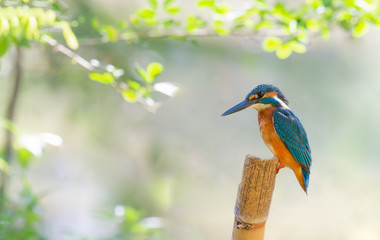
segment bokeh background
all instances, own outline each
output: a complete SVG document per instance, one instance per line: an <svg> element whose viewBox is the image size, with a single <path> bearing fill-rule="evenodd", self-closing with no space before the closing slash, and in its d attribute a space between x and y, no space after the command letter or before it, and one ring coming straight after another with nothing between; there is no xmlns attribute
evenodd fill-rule
<svg viewBox="0 0 380 240"><path fill-rule="evenodd" d="M313 162L308 196L303 192L291 171L285 168L278 174L269 218L266 229L266 239L352 239L371 240L380 239L380 180L379 167L380 103L379 31L372 29L364 39L354 40L344 33L335 30L330 41L325 42L318 38L313 39L307 54L293 54L288 60L278 60L274 54L262 52L259 39L231 37L201 38L197 44L167 40L145 41L137 45L113 44L82 46L80 54L88 59L96 58L130 70L132 76L135 62L145 67L151 61L161 62L166 68L157 81L171 82L180 87L179 95L172 99L162 98L162 105L154 115L141 105L127 103L112 89L88 79L88 72L65 57L52 51L49 47L36 45L24 53L24 79L17 114L17 124L27 133L50 132L62 136L63 144L60 148L49 147L44 158L35 162L28 173L34 191L43 194L39 210L43 217L41 229L49 239L104 238L115 230L115 224L104 218L105 211L111 214L121 206L130 206L143 212L144 216L159 217L163 224L163 231L167 239L191 240L231 239L233 211L245 155L250 154L265 158L272 156L260 138L257 122L257 113L250 109L222 118L220 114L242 100L251 89L259 84L270 83L279 87L290 101L290 106L300 118L307 132L312 150ZM103 1L66 1L76 15L90 16L95 14L109 21L119 21L143 4L139 1ZM12 56L12 51L1 60L0 81L0 102L5 103L9 93ZM17 181L9 191L17 193ZM0 111L5 112L5 104L0 104ZM181 5L194 5L183 1Z"/></svg>

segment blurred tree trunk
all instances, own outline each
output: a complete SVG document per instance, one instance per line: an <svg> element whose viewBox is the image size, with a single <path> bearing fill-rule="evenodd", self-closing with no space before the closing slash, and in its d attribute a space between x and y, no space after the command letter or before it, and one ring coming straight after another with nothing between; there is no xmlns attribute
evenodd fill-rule
<svg viewBox="0 0 380 240"><path fill-rule="evenodd" d="M278 159L274 158L267 160L263 160L254 156L247 155L245 161L243 172L242 180L239 186L235 208L235 215L232 240L260 240L264 239L265 224L268 217L272 196L275 184L275 179L278 166Z"/></svg>
<svg viewBox="0 0 380 240"><path fill-rule="evenodd" d="M7 104L7 108L5 114L5 120L13 122L15 118L15 114L16 106L19 94L20 86L22 75L22 51L20 46L17 46L16 49L15 57L13 66L14 68L13 72L14 76L13 81L11 84L11 88L10 93L9 100ZM5 141L3 150L4 152L4 159L9 165L12 153L13 133L9 129L5 128ZM2 208L8 177L6 173L2 172L0 182L0 212Z"/></svg>

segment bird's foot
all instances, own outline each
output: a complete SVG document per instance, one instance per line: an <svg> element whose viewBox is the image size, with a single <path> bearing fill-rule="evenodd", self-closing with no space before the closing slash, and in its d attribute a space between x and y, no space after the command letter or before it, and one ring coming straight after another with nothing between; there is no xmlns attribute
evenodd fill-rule
<svg viewBox="0 0 380 240"><path fill-rule="evenodd" d="M281 169L285 167L285 166L280 163L279 164L279 165L276 173L277 175L280 170Z"/></svg>

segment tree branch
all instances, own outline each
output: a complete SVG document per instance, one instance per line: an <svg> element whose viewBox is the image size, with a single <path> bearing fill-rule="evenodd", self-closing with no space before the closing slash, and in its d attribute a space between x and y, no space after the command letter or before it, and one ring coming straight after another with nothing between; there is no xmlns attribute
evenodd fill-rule
<svg viewBox="0 0 380 240"><path fill-rule="evenodd" d="M239 186L235 208L235 215L232 240L263 240L264 238L265 225L267 220L273 192L275 184L275 180L278 164L278 159L274 158L267 160L263 160L253 156L247 155L245 161L243 172L242 180Z"/></svg>
<svg viewBox="0 0 380 240"><path fill-rule="evenodd" d="M162 39L174 37L181 38L194 38L217 37L252 37L250 38L259 37L274 36L283 37L287 37L288 35L284 33L280 30L272 29L274 30L266 30L266 32L254 32L250 31L242 32L234 32L228 35L218 35L215 31L211 31L207 29L201 29L194 33L184 32L185 31L178 32L172 31L174 32L154 33L149 32L133 35L120 34L119 38L112 42L127 41L143 40L156 39ZM108 38L104 37L99 39L98 38L94 39L81 39L79 43L83 46L88 46L107 43L111 42Z"/></svg>
<svg viewBox="0 0 380 240"><path fill-rule="evenodd" d="M60 52L70 58L77 62L77 63L85 68L90 71L94 71L95 69L95 67L88 61L68 48L61 44L59 42L52 38L46 35L43 35L41 39L44 42L48 44L52 47L59 52Z"/></svg>

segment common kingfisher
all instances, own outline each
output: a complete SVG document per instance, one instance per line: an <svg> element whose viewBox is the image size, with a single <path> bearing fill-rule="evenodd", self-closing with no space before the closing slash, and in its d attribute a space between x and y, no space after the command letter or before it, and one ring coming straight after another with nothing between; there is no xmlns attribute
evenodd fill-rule
<svg viewBox="0 0 380 240"><path fill-rule="evenodd" d="M275 86L268 84L262 84L253 89L242 102L233 107L222 114L224 116L237 112L246 108L255 108L258 112L258 121L261 135L266 145L270 150L279 160L279 166L277 172L282 168L287 167L291 168L295 174L300 185L307 194L307 187L308 189L311 161L312 163L311 152L306 133L299 119L292 110L288 107L288 101L281 91Z"/></svg>

